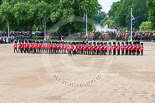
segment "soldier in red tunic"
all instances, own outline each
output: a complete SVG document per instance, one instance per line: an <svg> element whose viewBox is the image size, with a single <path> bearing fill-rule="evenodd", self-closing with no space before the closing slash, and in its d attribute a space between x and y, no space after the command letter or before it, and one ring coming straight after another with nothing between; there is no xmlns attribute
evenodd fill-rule
<svg viewBox="0 0 155 103"><path fill-rule="evenodd" d="M140 42L137 42L136 44L137 56L139 55L140 51L139 52L140 48Z"/></svg>
<svg viewBox="0 0 155 103"><path fill-rule="evenodd" d="M83 54L86 55L87 53L86 54L87 50L87 47L85 42L83 45Z"/></svg>
<svg viewBox="0 0 155 103"><path fill-rule="evenodd" d="M88 55L91 55L91 43L89 43L88 46Z"/></svg>
<svg viewBox="0 0 155 103"><path fill-rule="evenodd" d="M124 55L124 42L122 42L121 48L121 52L122 54L120 55Z"/></svg>
<svg viewBox="0 0 155 103"><path fill-rule="evenodd" d="M118 41L116 48L117 52L117 56L120 55L120 43Z"/></svg>
<svg viewBox="0 0 155 103"><path fill-rule="evenodd" d="M74 41L72 47L73 55L76 55L76 43Z"/></svg>
<svg viewBox="0 0 155 103"><path fill-rule="evenodd" d="M112 47L113 51L113 55L116 55L116 46L115 42L113 42L113 46Z"/></svg>
<svg viewBox="0 0 155 103"><path fill-rule="evenodd" d="M125 55L128 55L128 42L127 41L124 47L125 49Z"/></svg>
<svg viewBox="0 0 155 103"><path fill-rule="evenodd" d="M83 52L83 43L81 42L79 49L80 47L80 53L82 56Z"/></svg>
<svg viewBox="0 0 155 103"><path fill-rule="evenodd" d="M99 55L99 42L97 42L97 44L95 48L96 50L96 55Z"/></svg>
<svg viewBox="0 0 155 103"><path fill-rule="evenodd" d="M141 57L143 54L143 49L144 51L143 43L141 43L140 49L141 53Z"/></svg>
<svg viewBox="0 0 155 103"><path fill-rule="evenodd" d="M28 45L27 40L25 40L24 49L25 47L24 53L28 53Z"/></svg>
<svg viewBox="0 0 155 103"><path fill-rule="evenodd" d="M17 52L18 54L17 49L17 42L15 40L14 45L14 53Z"/></svg>
<svg viewBox="0 0 155 103"><path fill-rule="evenodd" d="M91 47L91 54L94 55L95 55L95 43L94 41Z"/></svg>
<svg viewBox="0 0 155 103"><path fill-rule="evenodd" d="M112 51L111 47L111 43L110 41L108 47L109 55L111 55L111 49Z"/></svg>
<svg viewBox="0 0 155 103"><path fill-rule="evenodd" d="M107 53L107 42L105 42L103 47L104 53L105 56Z"/></svg>
<svg viewBox="0 0 155 103"><path fill-rule="evenodd" d="M25 52L24 51L24 41L22 41L21 46L21 53Z"/></svg>
<svg viewBox="0 0 155 103"><path fill-rule="evenodd" d="M132 52L132 43L130 41L128 46L129 54L130 56Z"/></svg>
<svg viewBox="0 0 155 103"><path fill-rule="evenodd" d="M103 55L103 42L101 42L99 47L100 53L100 55Z"/></svg>

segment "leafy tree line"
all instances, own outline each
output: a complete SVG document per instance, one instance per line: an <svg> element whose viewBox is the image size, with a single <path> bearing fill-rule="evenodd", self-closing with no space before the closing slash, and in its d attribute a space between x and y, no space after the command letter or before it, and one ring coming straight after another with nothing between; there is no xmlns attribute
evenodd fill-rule
<svg viewBox="0 0 155 103"><path fill-rule="evenodd" d="M76 17L83 17L85 12L87 11L88 17L88 18L93 19L94 15L98 14L98 12L101 8L101 7L98 2L98 0L0 0L0 18L1 16L0 23L0 30L7 30L6 24L6 20L8 20L10 27L11 30L18 31L30 31L30 38L32 38L32 30L43 30L42 24L42 20L46 21L47 25L47 30L51 30L49 29L55 24L68 18L71 20L57 30L57 32L62 32L68 34L72 34L70 33L85 31L84 23L79 21L73 22L71 21ZM88 30L92 30L93 29L93 25L88 25Z"/></svg>
<svg viewBox="0 0 155 103"><path fill-rule="evenodd" d="M113 3L111 8L108 14L110 19L114 21L116 26L121 27L126 27L130 28L131 22L131 9L132 7L133 11L132 13L135 18L136 24L135 29L139 29L140 24L143 22L148 21L148 11L151 17L150 16L150 21L151 19L153 23L153 21L155 16L152 15L152 14L155 9L153 9L152 8L154 8L155 6L154 7L154 3L153 1L155 0L121 0L117 2L115 2ZM151 8L152 9L152 10L151 12Z"/></svg>

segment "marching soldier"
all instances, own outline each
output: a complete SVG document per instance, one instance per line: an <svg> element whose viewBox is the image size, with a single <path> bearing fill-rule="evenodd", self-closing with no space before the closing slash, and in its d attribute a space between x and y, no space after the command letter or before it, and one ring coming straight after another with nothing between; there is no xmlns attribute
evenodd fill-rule
<svg viewBox="0 0 155 103"><path fill-rule="evenodd" d="M28 53L28 45L27 40L25 40L24 49L25 47L24 53Z"/></svg>
<svg viewBox="0 0 155 103"><path fill-rule="evenodd" d="M113 43L113 47L112 45L113 52L113 56L116 55L116 45L114 41Z"/></svg>
<svg viewBox="0 0 155 103"><path fill-rule="evenodd" d="M103 49L104 51L104 55L108 54L107 53L107 42L105 42L104 45Z"/></svg>
<svg viewBox="0 0 155 103"><path fill-rule="evenodd" d="M124 47L125 49L125 55L128 55L128 42L127 41Z"/></svg>
<svg viewBox="0 0 155 103"><path fill-rule="evenodd" d="M140 49L141 53L141 57L143 55L143 51L144 47L143 48L143 43L141 43Z"/></svg>
<svg viewBox="0 0 155 103"><path fill-rule="evenodd" d="M101 42L99 47L100 53L100 55L103 55L103 42Z"/></svg>
<svg viewBox="0 0 155 103"><path fill-rule="evenodd" d="M94 41L91 47L91 54L94 55L95 55L95 43Z"/></svg>
<svg viewBox="0 0 155 103"><path fill-rule="evenodd" d="M99 42L97 42L97 44L95 48L96 48L96 54L99 55Z"/></svg>
<svg viewBox="0 0 155 103"><path fill-rule="evenodd" d="M74 41L72 46L73 50L73 55L77 54L76 53L76 46Z"/></svg>
<svg viewBox="0 0 155 103"><path fill-rule="evenodd" d="M15 40L14 47L14 53L17 52L18 52L17 49L17 42Z"/></svg>
<svg viewBox="0 0 155 103"><path fill-rule="evenodd" d="M111 43L110 41L108 47L109 55L111 55Z"/></svg>
<svg viewBox="0 0 155 103"><path fill-rule="evenodd" d="M88 48L88 55L91 55L91 43L89 43Z"/></svg>
<svg viewBox="0 0 155 103"><path fill-rule="evenodd" d="M140 42L137 42L136 47L137 53L137 57L139 54L140 44L139 46Z"/></svg>
<svg viewBox="0 0 155 103"><path fill-rule="evenodd" d="M80 53L82 56L83 52L83 43L81 41L80 48Z"/></svg>
<svg viewBox="0 0 155 103"><path fill-rule="evenodd" d="M134 41L131 47L132 53L134 56L135 54L135 43Z"/></svg>
<svg viewBox="0 0 155 103"><path fill-rule="evenodd" d="M116 47L117 51L117 56L120 55L120 43L118 42Z"/></svg>
<svg viewBox="0 0 155 103"><path fill-rule="evenodd" d="M21 46L21 53L25 52L24 51L24 41L22 41Z"/></svg>
<svg viewBox="0 0 155 103"><path fill-rule="evenodd" d="M124 55L124 42L122 42L121 49L122 55Z"/></svg>
<svg viewBox="0 0 155 103"><path fill-rule="evenodd" d="M130 41L128 46L129 54L130 56L131 54L131 49L132 43Z"/></svg>

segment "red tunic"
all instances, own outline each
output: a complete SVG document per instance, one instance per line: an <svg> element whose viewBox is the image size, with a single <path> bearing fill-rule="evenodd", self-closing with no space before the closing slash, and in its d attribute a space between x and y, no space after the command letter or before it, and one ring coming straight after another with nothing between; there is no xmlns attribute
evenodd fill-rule
<svg viewBox="0 0 155 103"><path fill-rule="evenodd" d="M95 50L95 48L93 44L91 47L91 50Z"/></svg>
<svg viewBox="0 0 155 103"><path fill-rule="evenodd" d="M99 50L99 46L97 44L95 48L97 50Z"/></svg>
<svg viewBox="0 0 155 103"><path fill-rule="evenodd" d="M138 45L136 45L136 50L139 50L140 49Z"/></svg>
<svg viewBox="0 0 155 103"><path fill-rule="evenodd" d="M125 50L128 50L128 46L126 45L124 46Z"/></svg>
<svg viewBox="0 0 155 103"><path fill-rule="evenodd" d="M28 49L28 44L26 42L24 45L25 50L26 49Z"/></svg>
<svg viewBox="0 0 155 103"><path fill-rule="evenodd" d="M114 46L111 47L113 48L111 49L116 50L116 47Z"/></svg>
<svg viewBox="0 0 155 103"><path fill-rule="evenodd" d="M142 47L144 46L140 46L140 51L143 51L144 48Z"/></svg>
<svg viewBox="0 0 155 103"><path fill-rule="evenodd" d="M111 50L111 46L108 46L108 50Z"/></svg>
<svg viewBox="0 0 155 103"><path fill-rule="evenodd" d="M90 45L88 45L88 49L90 52L91 48Z"/></svg>
<svg viewBox="0 0 155 103"><path fill-rule="evenodd" d="M124 45L121 45L121 50L124 50Z"/></svg>
<svg viewBox="0 0 155 103"><path fill-rule="evenodd" d="M103 48L101 44L99 47L99 50L103 50Z"/></svg>
<svg viewBox="0 0 155 103"><path fill-rule="evenodd" d="M76 51L76 45L73 45L73 51Z"/></svg>
<svg viewBox="0 0 155 103"><path fill-rule="evenodd" d="M120 51L120 46L118 44L116 47L117 51Z"/></svg>
<svg viewBox="0 0 155 103"><path fill-rule="evenodd" d="M17 44L14 44L14 49L17 49Z"/></svg>
<svg viewBox="0 0 155 103"><path fill-rule="evenodd" d="M131 50L131 45L128 45L128 50Z"/></svg>
<svg viewBox="0 0 155 103"><path fill-rule="evenodd" d="M24 45L25 44L21 43L21 48L24 49Z"/></svg>
<svg viewBox="0 0 155 103"><path fill-rule="evenodd" d="M106 52L107 48L104 44L104 46L103 50L105 50Z"/></svg>

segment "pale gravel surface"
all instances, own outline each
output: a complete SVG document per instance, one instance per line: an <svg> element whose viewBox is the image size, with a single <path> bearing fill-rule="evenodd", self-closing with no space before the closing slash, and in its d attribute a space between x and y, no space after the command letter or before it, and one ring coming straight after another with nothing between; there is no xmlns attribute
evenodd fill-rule
<svg viewBox="0 0 155 103"><path fill-rule="evenodd" d="M58 54L60 55L36 54L13 54L13 44L8 44L0 45L0 103L155 103L155 43L144 43L145 48L144 52L144 56L88 56L80 55L72 57L66 55ZM85 84L88 83L88 85Z"/></svg>

